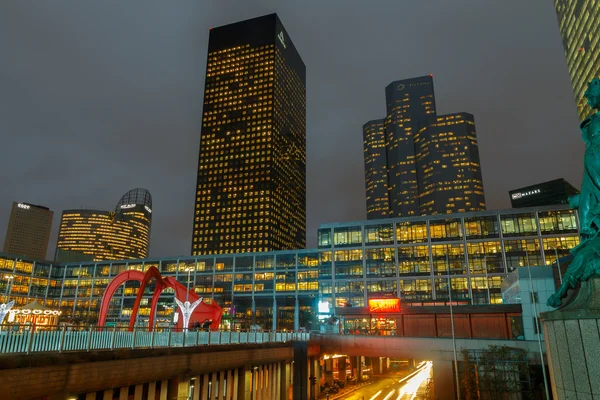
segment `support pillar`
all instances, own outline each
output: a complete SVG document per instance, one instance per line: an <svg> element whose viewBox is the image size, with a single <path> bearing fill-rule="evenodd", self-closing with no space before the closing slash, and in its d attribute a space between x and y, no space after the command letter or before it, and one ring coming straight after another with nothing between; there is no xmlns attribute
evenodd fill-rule
<svg viewBox="0 0 600 400"><path fill-rule="evenodd" d="M159 400L167 400L168 398L168 380L162 380L161 383L160 389L160 393Z"/></svg>
<svg viewBox="0 0 600 400"><path fill-rule="evenodd" d="M96 392L91 392L93 393L87 393L86 396L85 400L95 400L96 398Z"/></svg>
<svg viewBox="0 0 600 400"><path fill-rule="evenodd" d="M300 312L299 301L297 297L296 297L295 301L294 316L294 331L299 331L299 310Z"/></svg>
<svg viewBox="0 0 600 400"><path fill-rule="evenodd" d="M234 384L233 372L231 369L227 371L226 387L225 394L225 399L227 400L231 400Z"/></svg>
<svg viewBox="0 0 600 400"><path fill-rule="evenodd" d="M346 358L344 357L340 357L342 358L338 358L338 368L339 372L338 373L338 379L343 383L347 382L346 381Z"/></svg>
<svg viewBox="0 0 600 400"><path fill-rule="evenodd" d="M310 400L316 400L320 393L320 373L319 368L320 366L318 357L311 357L309 360L310 376L315 378L316 383L309 382L310 391L309 394Z"/></svg>
<svg viewBox="0 0 600 400"><path fill-rule="evenodd" d="M277 301L275 297L273 300L272 323L272 327L271 330L274 331L278 330L277 329L278 316Z"/></svg>
<svg viewBox="0 0 600 400"><path fill-rule="evenodd" d="M134 396L134 400L143 400L143 384L139 384L135 386Z"/></svg>
<svg viewBox="0 0 600 400"><path fill-rule="evenodd" d="M329 358L324 360L325 370L325 382L330 384L331 386L333 383L333 359Z"/></svg>
<svg viewBox="0 0 600 400"><path fill-rule="evenodd" d="M156 394L156 382L150 382L148 386L148 400L155 400Z"/></svg>
<svg viewBox="0 0 600 400"><path fill-rule="evenodd" d="M128 397L129 387L121 387L120 389L119 400L128 400Z"/></svg>
<svg viewBox="0 0 600 400"><path fill-rule="evenodd" d="M253 376L252 369L246 366L237 370L238 377L237 382L237 400L248 400L255 399L255 396L252 396L253 382Z"/></svg>
<svg viewBox="0 0 600 400"><path fill-rule="evenodd" d="M280 400L289 400L289 387L291 376L291 363L285 362L281 365L280 380Z"/></svg>
<svg viewBox="0 0 600 400"><path fill-rule="evenodd" d="M434 389L437 400L455 400L455 395L456 391L455 384L455 378L452 361L436 361L433 365L433 371Z"/></svg>
<svg viewBox="0 0 600 400"><path fill-rule="evenodd" d="M210 390L209 399L216 399L216 394L218 390L217 385L217 373L213 372L211 375L212 377L211 382L211 386Z"/></svg>
<svg viewBox="0 0 600 400"><path fill-rule="evenodd" d="M202 394L201 399L208 399L209 379L209 375L207 374L203 374Z"/></svg>
<svg viewBox="0 0 600 400"><path fill-rule="evenodd" d="M196 376L194 380L192 398L192 400L200 400L200 393L202 389L201 387L202 385L201 376Z"/></svg>
<svg viewBox="0 0 600 400"><path fill-rule="evenodd" d="M223 399L225 391L225 377L226 371L220 371L219 374L219 384L218 389L217 396L215 396L215 399Z"/></svg>
<svg viewBox="0 0 600 400"><path fill-rule="evenodd" d="M185 377L175 377L168 380L167 389L167 400L187 400L189 395L190 378ZM125 396L123 400L127 400L127 396ZM161 387L161 396L163 391Z"/></svg>
<svg viewBox="0 0 600 400"><path fill-rule="evenodd" d="M112 400L113 398L113 389L107 389L109 390L105 390L103 394L103 400Z"/></svg>
<svg viewBox="0 0 600 400"><path fill-rule="evenodd" d="M238 396L239 376L239 370L237 369L236 368L233 372L233 383L232 394L233 400L238 400Z"/></svg>
<svg viewBox="0 0 600 400"><path fill-rule="evenodd" d="M293 385L293 400L308 400L308 346L306 342L294 342L294 367L293 378L294 376Z"/></svg>
<svg viewBox="0 0 600 400"><path fill-rule="evenodd" d="M256 323L256 304L253 296L251 306L251 325L255 325Z"/></svg>

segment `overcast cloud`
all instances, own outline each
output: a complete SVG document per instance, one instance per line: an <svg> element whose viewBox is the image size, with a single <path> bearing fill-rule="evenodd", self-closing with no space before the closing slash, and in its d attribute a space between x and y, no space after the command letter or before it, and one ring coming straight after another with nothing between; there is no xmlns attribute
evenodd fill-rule
<svg viewBox="0 0 600 400"><path fill-rule="evenodd" d="M368 120L385 116L384 88L390 81L433 73L438 113L467 112L475 115L487 202L490 209L510 207L507 190L561 177L580 187L583 146L579 136L577 117L553 5L545 0L364 1L348 0L128 1L37 1L3 0L0 5L0 239L3 244L12 201L23 201L47 206L55 211L54 229L47 257L53 257L61 210L73 208L113 209L122 194L135 187L147 188L153 197L152 257L189 255L209 27L277 12L307 66L307 236L309 248L316 246L316 229L320 223L366 219L361 126Z"/></svg>

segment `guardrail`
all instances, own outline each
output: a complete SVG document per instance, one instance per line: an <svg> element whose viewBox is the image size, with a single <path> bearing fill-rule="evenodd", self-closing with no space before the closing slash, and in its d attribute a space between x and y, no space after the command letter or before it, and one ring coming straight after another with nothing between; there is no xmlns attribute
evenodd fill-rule
<svg viewBox="0 0 600 400"><path fill-rule="evenodd" d="M14 325L0 330L0 354L25 354L45 352L87 351L102 350L127 349L140 349L174 347L190 347L197 346L218 345L274 343L292 341L309 341L310 334L306 332L280 332L276 331L262 332L232 331L189 331L185 332L180 329L162 328L150 331L146 328L136 327L131 331L126 327L104 327L92 326L84 330L70 327L53 327L45 330L33 329L29 326Z"/></svg>

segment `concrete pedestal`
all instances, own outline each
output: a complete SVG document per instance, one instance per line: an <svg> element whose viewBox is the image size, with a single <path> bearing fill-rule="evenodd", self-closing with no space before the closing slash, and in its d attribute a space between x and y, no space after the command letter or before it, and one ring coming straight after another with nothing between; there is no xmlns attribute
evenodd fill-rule
<svg viewBox="0 0 600 400"><path fill-rule="evenodd" d="M595 277L582 283L578 292L574 294L570 302L557 310L541 314L541 318L546 342L546 348L551 380L553 398L557 400L568 399L585 399L600 398L600 277Z"/></svg>
<svg viewBox="0 0 600 400"><path fill-rule="evenodd" d="M453 361L435 361L433 365L433 373L434 389L435 395L438 400L455 400L456 398L455 377L453 365Z"/></svg>

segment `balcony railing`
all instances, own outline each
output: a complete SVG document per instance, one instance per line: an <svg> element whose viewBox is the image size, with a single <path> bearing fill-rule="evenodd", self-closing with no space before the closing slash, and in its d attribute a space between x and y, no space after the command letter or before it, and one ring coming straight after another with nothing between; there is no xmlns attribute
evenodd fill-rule
<svg viewBox="0 0 600 400"><path fill-rule="evenodd" d="M69 327L53 327L43 330L32 329L28 326L13 325L4 327L0 334L0 354L27 354L45 352L89 351L100 350L131 349L140 349L174 347L186 347L216 345L254 344L267 343L280 343L290 341L308 341L310 334L306 332L285 332L271 331L267 332L225 331L208 332L204 331L189 331L185 332L180 329L162 328L150 331L146 328L136 327L131 331L126 327L101 327L95 326L84 329Z"/></svg>

